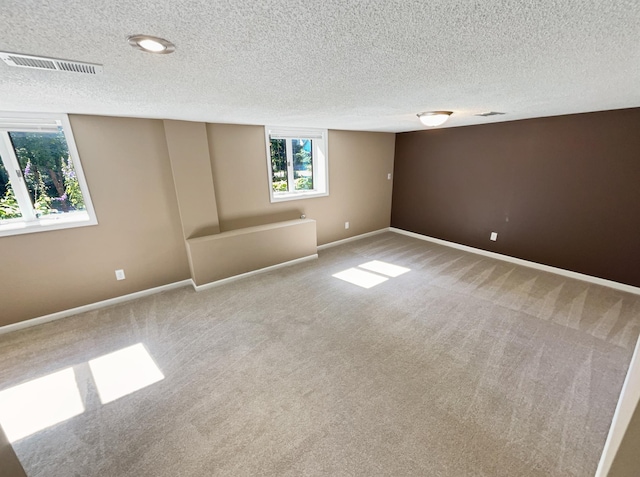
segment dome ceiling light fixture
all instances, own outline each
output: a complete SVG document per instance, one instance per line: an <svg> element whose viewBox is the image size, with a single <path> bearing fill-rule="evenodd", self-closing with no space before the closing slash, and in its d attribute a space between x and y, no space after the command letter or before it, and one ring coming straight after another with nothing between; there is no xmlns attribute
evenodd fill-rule
<svg viewBox="0 0 640 477"><path fill-rule="evenodd" d="M131 46L146 52L160 54L168 54L175 51L175 45L169 41L165 39L149 35L130 35L127 39Z"/></svg>
<svg viewBox="0 0 640 477"><path fill-rule="evenodd" d="M426 112L418 113L417 116L424 125L430 127L440 126L441 125L448 120L448 118L454 113L451 111L430 111Z"/></svg>

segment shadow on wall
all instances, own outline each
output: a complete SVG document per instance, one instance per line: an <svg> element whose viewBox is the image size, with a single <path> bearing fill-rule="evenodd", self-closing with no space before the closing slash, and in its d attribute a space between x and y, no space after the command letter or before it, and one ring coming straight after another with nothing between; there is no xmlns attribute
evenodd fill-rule
<svg viewBox="0 0 640 477"><path fill-rule="evenodd" d="M220 231L225 232L250 227L275 223L285 221L299 219L304 212L300 209L292 209L285 211L272 214L253 216L242 216L232 219L222 220L220 223Z"/></svg>

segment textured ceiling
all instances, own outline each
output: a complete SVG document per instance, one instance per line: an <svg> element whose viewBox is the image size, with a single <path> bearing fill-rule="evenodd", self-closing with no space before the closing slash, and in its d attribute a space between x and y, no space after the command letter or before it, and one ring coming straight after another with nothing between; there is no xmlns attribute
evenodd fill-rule
<svg viewBox="0 0 640 477"><path fill-rule="evenodd" d="M0 50L104 64L104 75L94 76L8 67L0 62L0 110L62 112L181 119L213 122L327 127L337 129L400 131L423 129L415 114L427 110L454 110L447 127L562 114L640 106L640 0L319 0L239 0L235 1L133 0L2 0ZM140 33L164 37L177 44L172 55L152 55L129 47L126 36ZM473 115L488 110L507 112L504 116L481 118Z"/></svg>

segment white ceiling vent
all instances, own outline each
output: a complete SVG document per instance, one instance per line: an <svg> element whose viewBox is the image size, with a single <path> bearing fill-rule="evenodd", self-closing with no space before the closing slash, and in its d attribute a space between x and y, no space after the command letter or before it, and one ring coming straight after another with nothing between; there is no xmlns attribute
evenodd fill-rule
<svg viewBox="0 0 640 477"><path fill-rule="evenodd" d="M97 74L102 73L103 69L102 65L57 59L4 52L0 52L0 59L10 66L28 68L74 72L86 74Z"/></svg>
<svg viewBox="0 0 640 477"><path fill-rule="evenodd" d="M476 114L475 115L475 116L484 117L494 116L498 115L502 115L507 114L503 112L489 111L488 112L484 112Z"/></svg>

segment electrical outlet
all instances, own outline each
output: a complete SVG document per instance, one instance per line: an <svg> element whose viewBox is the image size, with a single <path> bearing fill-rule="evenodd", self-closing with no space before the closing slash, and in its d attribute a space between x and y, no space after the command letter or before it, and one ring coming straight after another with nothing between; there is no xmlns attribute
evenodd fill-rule
<svg viewBox="0 0 640 477"><path fill-rule="evenodd" d="M116 279L119 280L124 280L125 278L125 274L123 269L117 269L119 270L115 270Z"/></svg>
<svg viewBox="0 0 640 477"><path fill-rule="evenodd" d="M491 232L490 239L492 241L497 241L497 236L498 236L497 232Z"/></svg>
<svg viewBox="0 0 640 477"><path fill-rule="evenodd" d="M392 174L390 173L387 174L387 179L390 180L391 180L392 176Z"/></svg>
<svg viewBox="0 0 640 477"><path fill-rule="evenodd" d="M346 223L345 221L345 229L349 229L350 225L351 224L347 221Z"/></svg>

